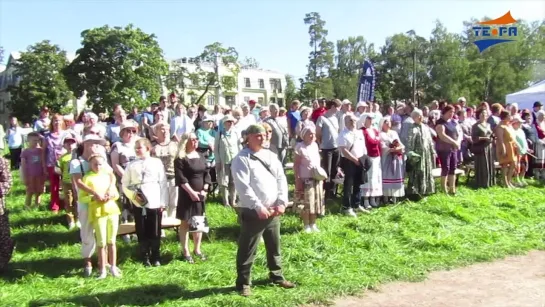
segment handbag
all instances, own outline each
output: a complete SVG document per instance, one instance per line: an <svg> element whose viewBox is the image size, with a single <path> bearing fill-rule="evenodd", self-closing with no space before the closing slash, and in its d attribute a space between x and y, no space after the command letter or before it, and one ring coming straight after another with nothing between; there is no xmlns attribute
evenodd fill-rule
<svg viewBox="0 0 545 307"><path fill-rule="evenodd" d="M148 204L148 200L141 188L142 185L144 181L145 170L142 170L142 175L141 182L139 185L131 186L133 187L129 188L135 192L135 196L131 201L131 202L134 206L142 208L146 206Z"/></svg>
<svg viewBox="0 0 545 307"><path fill-rule="evenodd" d="M328 178L328 175L326 171L320 166L313 166L311 169L311 173L314 180L320 181L324 180Z"/></svg>
<svg viewBox="0 0 545 307"><path fill-rule="evenodd" d="M205 215L201 215L203 216L193 216L189 221L189 232L198 233L208 233L209 231L209 226L207 218Z"/></svg>
<svg viewBox="0 0 545 307"><path fill-rule="evenodd" d="M203 215L194 216L190 218L188 222L189 226L188 232L200 233L208 233L209 231L209 226L207 218L203 212ZM205 208L204 196L203 196L199 194L199 197L202 203L203 209L204 212Z"/></svg>

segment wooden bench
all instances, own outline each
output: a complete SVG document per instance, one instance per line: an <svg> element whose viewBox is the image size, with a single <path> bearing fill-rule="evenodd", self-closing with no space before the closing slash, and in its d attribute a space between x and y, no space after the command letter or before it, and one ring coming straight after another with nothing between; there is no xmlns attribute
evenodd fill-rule
<svg viewBox="0 0 545 307"><path fill-rule="evenodd" d="M131 222L127 223L123 223L119 225L118 232L117 236L136 233L135 224L134 222ZM173 228L177 227L181 225L181 221L179 219L173 218L163 218L161 228L164 229Z"/></svg>
<svg viewBox="0 0 545 307"><path fill-rule="evenodd" d="M475 175L475 165L473 164L469 164L464 167L467 174L467 178L466 182L469 182L469 180L474 179ZM501 169L501 165L498 163L500 162L494 162L494 167L497 174Z"/></svg>

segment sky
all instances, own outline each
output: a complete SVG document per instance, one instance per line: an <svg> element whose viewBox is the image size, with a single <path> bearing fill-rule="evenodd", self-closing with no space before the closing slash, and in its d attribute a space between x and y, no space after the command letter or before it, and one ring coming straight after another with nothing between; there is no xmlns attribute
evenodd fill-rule
<svg viewBox="0 0 545 307"><path fill-rule="evenodd" d="M0 0L0 44L8 55L10 51L23 51L30 45L45 39L49 40L70 53L75 53L81 45L81 32L86 29L105 25L124 26L131 23L148 33L155 33L166 59L197 56L209 44L217 41L236 48L241 59L247 56L255 58L263 68L293 75L298 78L306 74L310 49L308 27L303 21L306 13L318 12L326 22L325 28L329 30L328 40L333 41L351 36L363 35L367 41L375 44L376 48L383 45L387 37L413 29L420 36L429 37L436 20L440 20L449 31L460 33L463 29L463 21L473 18L481 19L486 16L495 19L510 10L514 19L537 20L545 19L545 1L523 0L468 1L430 0L411 1L406 0L252 0L72 0Z"/></svg>

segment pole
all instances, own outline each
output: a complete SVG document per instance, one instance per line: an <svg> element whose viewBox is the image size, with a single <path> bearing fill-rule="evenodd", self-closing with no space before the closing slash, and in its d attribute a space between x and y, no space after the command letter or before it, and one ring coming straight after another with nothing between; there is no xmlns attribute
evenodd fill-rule
<svg viewBox="0 0 545 307"><path fill-rule="evenodd" d="M416 48L414 48L413 53L413 103L416 103Z"/></svg>
<svg viewBox="0 0 545 307"><path fill-rule="evenodd" d="M314 99L317 99L317 63L316 59L317 49L316 39L314 36Z"/></svg>

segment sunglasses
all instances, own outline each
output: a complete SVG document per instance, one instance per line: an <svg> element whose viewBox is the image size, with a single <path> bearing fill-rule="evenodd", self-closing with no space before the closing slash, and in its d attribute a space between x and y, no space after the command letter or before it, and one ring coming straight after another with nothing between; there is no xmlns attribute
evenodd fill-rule
<svg viewBox="0 0 545 307"><path fill-rule="evenodd" d="M89 131L89 134L97 135L101 134L97 131Z"/></svg>
<svg viewBox="0 0 545 307"><path fill-rule="evenodd" d="M266 130L267 133L272 133L272 130Z"/></svg>

